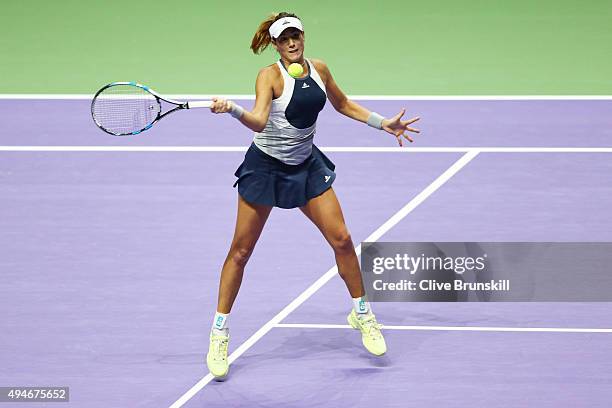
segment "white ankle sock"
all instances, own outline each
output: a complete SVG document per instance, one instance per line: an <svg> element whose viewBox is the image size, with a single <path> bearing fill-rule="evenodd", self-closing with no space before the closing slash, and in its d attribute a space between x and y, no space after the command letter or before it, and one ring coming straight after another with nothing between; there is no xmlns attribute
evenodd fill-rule
<svg viewBox="0 0 612 408"><path fill-rule="evenodd" d="M216 311L213 321L212 330L213 334L221 335L227 335L229 332L229 328L228 324L229 314L224 314Z"/></svg>
<svg viewBox="0 0 612 408"><path fill-rule="evenodd" d="M371 308L369 303L366 299L365 294L364 296L357 298L353 298L353 303L354 309L357 314L366 314L370 313Z"/></svg>

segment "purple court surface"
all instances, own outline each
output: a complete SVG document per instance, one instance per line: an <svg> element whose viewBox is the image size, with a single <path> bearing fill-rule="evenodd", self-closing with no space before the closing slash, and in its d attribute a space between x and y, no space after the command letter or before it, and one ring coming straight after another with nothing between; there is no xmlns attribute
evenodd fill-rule
<svg viewBox="0 0 612 408"><path fill-rule="evenodd" d="M352 407L609 407L612 399L612 329L612 306L608 303L376 303L373 308L385 328L389 351L382 359L366 354L358 334L345 324L352 302L340 278L333 276L334 256L316 228L297 210L274 210L250 261L231 318L230 352L238 350L227 382L211 382L204 362L212 316L215 311L219 271L233 233L237 197L233 174L244 153L253 135L227 115L215 116L204 110L172 114L141 136L112 138L96 128L91 120L87 100L0 100L0 249L0 386L70 386L70 403L5 403L2 407ZM336 190L355 244L373 238L379 241L612 241L612 101L559 100L539 101L361 101L365 106L389 116L404 107L421 118L422 134L403 152L333 149L325 153L337 164ZM394 137L341 117L327 106L320 118L315 143L321 147L394 147ZM324 275L331 277L306 294L302 293ZM129 151L135 147L161 147L156 151ZM200 148L218 146L219 152Z"/></svg>

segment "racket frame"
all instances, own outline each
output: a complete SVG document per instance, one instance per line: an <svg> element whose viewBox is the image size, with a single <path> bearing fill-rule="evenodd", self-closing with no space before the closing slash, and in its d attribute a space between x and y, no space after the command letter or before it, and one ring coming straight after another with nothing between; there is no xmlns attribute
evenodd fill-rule
<svg viewBox="0 0 612 408"><path fill-rule="evenodd" d="M113 82L106 85L96 92L91 103L91 111L92 117L96 126L105 132L114 136L129 136L139 134L149 129L158 121L169 114L179 110L197 108L207 108L211 106L212 101L191 101L183 102L164 97L152 89L145 85L132 81L119 81L117 82ZM129 133L120 133L122 134L113 133L103 127L96 119L94 112L94 105L99 94L111 87L120 85L134 86L143 90L154 96L160 108L156 118L149 124L140 130ZM161 101L176 105L176 107L167 111L162 113Z"/></svg>

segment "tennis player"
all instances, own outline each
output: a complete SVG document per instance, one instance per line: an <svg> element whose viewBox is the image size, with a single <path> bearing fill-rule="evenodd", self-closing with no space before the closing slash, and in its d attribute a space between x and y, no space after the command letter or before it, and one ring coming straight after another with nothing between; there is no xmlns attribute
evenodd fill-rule
<svg viewBox="0 0 612 408"><path fill-rule="evenodd" d="M339 272L353 300L353 308L347 319L353 328L360 330L365 348L371 353L378 356L386 353L386 345L378 323L366 298L357 256L337 198L332 187L335 177L335 166L313 143L317 117L328 99L336 110L348 117L393 134L401 147L403 138L413 141L406 132L420 132L408 126L419 119L401 120L405 110L388 119L349 100L336 84L324 61L304 58L305 37L302 23L296 15L284 12L271 16L261 23L252 41L251 50L258 55L271 44L280 56L280 60L260 70L256 82L256 98L253 110L248 111L231 101L213 97L212 112L230 114L255 133L254 139L236 173L239 194L236 225L233 239L221 272L217 310L213 320L207 364L210 371L218 380L228 374L229 315L241 283L244 269L273 207L288 208L299 208L316 226L333 249ZM287 68L292 63L301 64L304 73L296 79L289 75Z"/></svg>

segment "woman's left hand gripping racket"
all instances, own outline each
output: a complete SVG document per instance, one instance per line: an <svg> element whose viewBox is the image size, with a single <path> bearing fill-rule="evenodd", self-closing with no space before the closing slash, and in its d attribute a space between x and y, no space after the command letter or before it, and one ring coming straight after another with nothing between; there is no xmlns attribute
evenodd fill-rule
<svg viewBox="0 0 612 408"><path fill-rule="evenodd" d="M119 136L138 134L150 128L155 123L167 115L178 110L197 108L209 108L213 101L197 101L181 102L163 97L145 85L134 82L115 82L105 86L98 91L94 97L91 106L92 117L98 127L109 134ZM162 114L162 101L176 106Z"/></svg>

